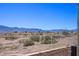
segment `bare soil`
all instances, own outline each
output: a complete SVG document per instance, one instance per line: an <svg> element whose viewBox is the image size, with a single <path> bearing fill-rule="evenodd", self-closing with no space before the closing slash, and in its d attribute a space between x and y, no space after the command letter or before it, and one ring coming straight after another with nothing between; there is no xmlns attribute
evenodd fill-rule
<svg viewBox="0 0 79 59"><path fill-rule="evenodd" d="M5 40L5 38L0 38L0 49L1 47L0 52L0 56L21 56L31 53L38 52L46 50L51 49L62 47L67 47L73 45L77 45L77 35L74 35L70 37L61 38L57 39L58 42L54 44L40 44L36 42L35 45L26 47L23 47L23 45L19 43L19 40L25 39L22 37L23 38L19 38L15 40Z"/></svg>

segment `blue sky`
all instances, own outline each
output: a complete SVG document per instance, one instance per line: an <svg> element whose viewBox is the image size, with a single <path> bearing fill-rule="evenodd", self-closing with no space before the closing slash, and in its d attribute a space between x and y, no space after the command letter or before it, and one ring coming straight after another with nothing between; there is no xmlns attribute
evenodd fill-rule
<svg viewBox="0 0 79 59"><path fill-rule="evenodd" d="M25 4L0 4L0 25L4 25L12 27L19 27L32 28L47 29L76 29L77 27L77 4L53 4L55 3L47 4L42 4L38 3L40 4L29 3L31 4L27 3Z"/></svg>

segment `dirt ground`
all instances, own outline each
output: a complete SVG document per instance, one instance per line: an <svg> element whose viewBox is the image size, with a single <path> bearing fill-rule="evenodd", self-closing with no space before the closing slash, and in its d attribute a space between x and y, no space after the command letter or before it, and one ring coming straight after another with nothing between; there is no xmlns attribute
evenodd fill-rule
<svg viewBox="0 0 79 59"><path fill-rule="evenodd" d="M75 35L71 37L65 37L65 38L56 39L59 41L56 43L55 44L39 44L39 43L37 43L34 45L33 46L28 46L28 47L22 47L22 44L21 44L18 41L24 38L18 38L17 40L13 40L14 41L6 40L4 38L0 38L0 48L1 46L4 46L2 47L3 49L0 49L0 56L22 56L31 53L47 50L49 49L59 48L59 47L67 47L72 45L77 45L77 35ZM4 47L4 48L3 48ZM10 48L9 47L10 47ZM12 48L11 48L12 47Z"/></svg>

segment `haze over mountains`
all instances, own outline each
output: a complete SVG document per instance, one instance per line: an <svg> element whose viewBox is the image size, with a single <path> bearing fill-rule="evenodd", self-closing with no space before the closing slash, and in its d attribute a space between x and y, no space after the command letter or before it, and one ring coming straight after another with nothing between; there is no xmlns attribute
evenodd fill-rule
<svg viewBox="0 0 79 59"><path fill-rule="evenodd" d="M76 32L78 30L76 29L69 30L65 29L56 29L46 30L35 28L24 28L14 27L10 27L2 25L0 25L0 32L16 32L14 31L21 32L58 32L67 31L71 31Z"/></svg>

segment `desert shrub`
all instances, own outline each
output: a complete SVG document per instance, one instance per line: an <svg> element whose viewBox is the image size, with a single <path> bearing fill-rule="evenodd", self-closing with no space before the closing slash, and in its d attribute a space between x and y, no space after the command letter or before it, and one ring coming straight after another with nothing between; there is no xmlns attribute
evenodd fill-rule
<svg viewBox="0 0 79 59"><path fill-rule="evenodd" d="M18 33L18 31L14 31L14 33Z"/></svg>
<svg viewBox="0 0 79 59"><path fill-rule="evenodd" d="M61 32L56 32L56 34L59 34Z"/></svg>
<svg viewBox="0 0 79 59"><path fill-rule="evenodd" d="M17 39L17 37L11 36L7 37L4 38L7 40L13 40Z"/></svg>
<svg viewBox="0 0 79 59"><path fill-rule="evenodd" d="M70 37L70 33L66 31L63 31L62 34L68 37L69 35Z"/></svg>
<svg viewBox="0 0 79 59"><path fill-rule="evenodd" d="M22 39L17 42L21 43L25 43L23 42L27 39Z"/></svg>
<svg viewBox="0 0 79 59"><path fill-rule="evenodd" d="M56 41L52 36L52 40L50 36L45 36L45 38L42 37L41 45L42 44L52 44L56 42Z"/></svg>
<svg viewBox="0 0 79 59"><path fill-rule="evenodd" d="M39 32L39 35L43 35L43 33L41 32Z"/></svg>
<svg viewBox="0 0 79 59"><path fill-rule="evenodd" d="M3 48L3 45L1 43L0 45L0 50L4 49Z"/></svg>
<svg viewBox="0 0 79 59"><path fill-rule="evenodd" d="M19 47L15 45L9 46L4 46L0 44L0 50L7 50L5 49L10 50L17 49Z"/></svg>
<svg viewBox="0 0 79 59"><path fill-rule="evenodd" d="M30 39L25 39L23 43L25 47L26 46L30 46L34 45L34 41Z"/></svg>
<svg viewBox="0 0 79 59"><path fill-rule="evenodd" d="M30 39L36 42L39 42L40 38L40 36L31 36Z"/></svg>
<svg viewBox="0 0 79 59"><path fill-rule="evenodd" d="M5 48L9 50L9 49L12 50L17 49L19 47L17 45L13 45L11 46L6 46Z"/></svg>
<svg viewBox="0 0 79 59"><path fill-rule="evenodd" d="M56 36L52 36L53 38L58 39L62 37L58 35Z"/></svg>
<svg viewBox="0 0 79 59"><path fill-rule="evenodd" d="M45 36L45 38L42 38L42 39L41 43L44 44L50 44L51 42L51 38L49 36Z"/></svg>

